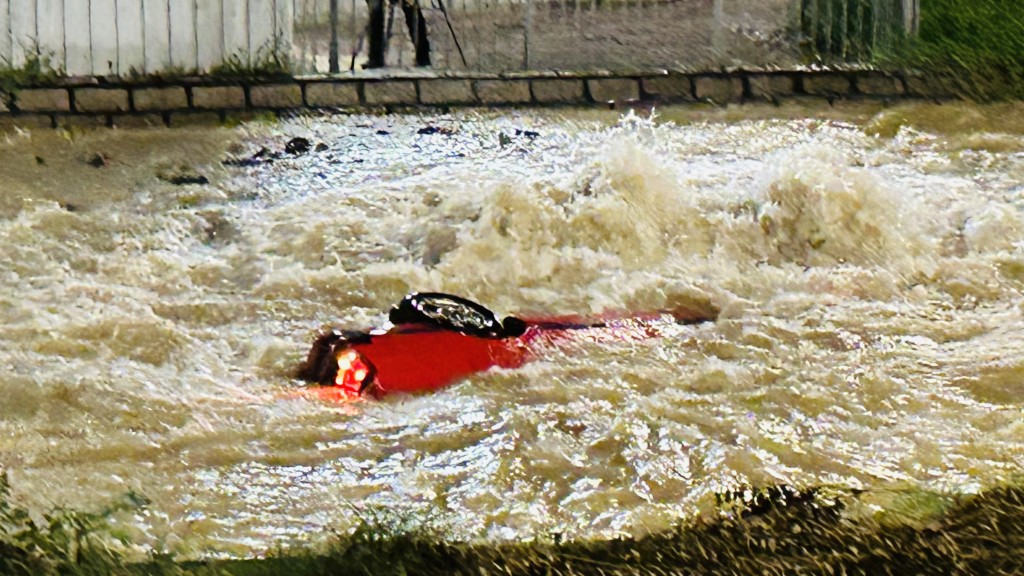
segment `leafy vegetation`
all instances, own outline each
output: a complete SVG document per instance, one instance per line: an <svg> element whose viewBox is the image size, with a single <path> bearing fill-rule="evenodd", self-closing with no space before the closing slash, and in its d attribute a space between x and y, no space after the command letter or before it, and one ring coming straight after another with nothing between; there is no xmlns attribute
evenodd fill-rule
<svg viewBox="0 0 1024 576"><path fill-rule="evenodd" d="M802 0L800 12L802 45L807 59L830 64L842 62L875 64L885 68L918 70L927 79L931 92L944 92L982 101L1017 99L1024 97L1024 3L1017 0L920 0L920 17L916 34L907 34L903 4L897 0Z"/></svg>
<svg viewBox="0 0 1024 576"><path fill-rule="evenodd" d="M132 494L125 501L96 514L80 512L64 508L57 508L42 516L42 522L37 521L24 509L10 504L10 487L6 473L0 472L0 574L7 575L43 576L53 574L90 575L113 574L130 574L121 549L115 545L124 543L123 539L115 538L110 530L108 521L111 515L124 509L141 506L144 502Z"/></svg>
<svg viewBox="0 0 1024 576"><path fill-rule="evenodd" d="M253 53L235 53L225 58L223 62L213 67L209 72L209 76L217 78L235 80L264 80L290 77L290 69L285 52L281 47L281 41L277 37L274 41L263 45Z"/></svg>
<svg viewBox="0 0 1024 576"><path fill-rule="evenodd" d="M18 89L26 86L54 84L63 75L63 71L53 66L53 55L36 50L28 52L26 60L21 67L12 67L9 62L0 59L0 100L6 99L11 95L17 93Z"/></svg>
<svg viewBox="0 0 1024 576"><path fill-rule="evenodd" d="M983 101L1024 98L1024 4L1018 0L921 0L921 19L918 37L910 38L891 53L880 55L879 60L884 64L895 63L918 69L939 80L944 87L962 96Z"/></svg>

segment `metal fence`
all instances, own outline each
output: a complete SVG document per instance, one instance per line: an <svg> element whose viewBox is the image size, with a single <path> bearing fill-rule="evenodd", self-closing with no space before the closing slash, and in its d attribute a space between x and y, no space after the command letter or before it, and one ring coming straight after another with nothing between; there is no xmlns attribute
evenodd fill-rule
<svg viewBox="0 0 1024 576"><path fill-rule="evenodd" d="M425 21L432 68L497 72L529 69L588 70L634 70L642 68L680 68L701 69L743 65L794 65L806 61L810 50L826 59L853 60L865 58L885 40L915 29L918 0L418 0ZM70 75L108 75L161 74L171 72L208 72L218 67L259 68L280 61L297 73L362 70L369 60L368 5L384 2L386 66L407 67L415 65L415 49L401 5L415 0L0 0L0 67L19 68L34 64Z"/></svg>
<svg viewBox="0 0 1024 576"><path fill-rule="evenodd" d="M865 60L880 52L893 49L905 38L917 33L920 17L919 0L801 0L801 36L807 51L822 60L856 62Z"/></svg>
<svg viewBox="0 0 1024 576"><path fill-rule="evenodd" d="M589 70L621 70L658 67L703 68L741 64L791 64L800 61L799 47L792 40L799 17L799 4L790 0L420 0L430 36L432 64L435 68L498 71L533 69ZM294 66L306 72L329 72L331 59L331 35L330 0L296 0ZM340 0L336 28L339 63L342 70L358 69L367 59L368 44L366 26L369 0ZM388 7L387 65L408 66L413 64L414 49L402 11Z"/></svg>

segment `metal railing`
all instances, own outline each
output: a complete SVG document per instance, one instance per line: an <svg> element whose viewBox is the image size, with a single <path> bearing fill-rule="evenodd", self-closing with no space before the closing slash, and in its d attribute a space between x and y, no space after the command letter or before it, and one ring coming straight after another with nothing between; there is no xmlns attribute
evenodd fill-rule
<svg viewBox="0 0 1024 576"><path fill-rule="evenodd" d="M791 40L799 14L793 0L434 0L419 0L429 36L432 68L497 72L532 69L587 70L622 70L644 68L703 68L741 64L792 64L801 60L797 44ZM328 73L336 60L340 71L357 70L371 63L368 5L379 0L295 0L295 16L293 64L300 71ZM415 38L410 38L401 3L411 0L393 0L396 4L388 4L385 26L386 49L385 64L390 67L415 66ZM331 17L331 3L337 6L335 19Z"/></svg>
<svg viewBox="0 0 1024 576"><path fill-rule="evenodd" d="M428 60L432 69L501 72L524 70L631 71L656 68L707 70L735 66L788 66L805 63L809 52L826 61L860 61L917 29L918 0L0 0L0 67L17 68L40 64L69 75L128 76L228 69L243 73L271 65L286 65L295 73L330 73L378 67L414 67ZM409 27L405 19L422 19L422 26ZM372 6L376 25L369 27Z"/></svg>
<svg viewBox="0 0 1024 576"><path fill-rule="evenodd" d="M864 61L881 52L892 49L904 39L917 33L920 17L919 0L801 0L801 32L806 50L822 61L859 62Z"/></svg>

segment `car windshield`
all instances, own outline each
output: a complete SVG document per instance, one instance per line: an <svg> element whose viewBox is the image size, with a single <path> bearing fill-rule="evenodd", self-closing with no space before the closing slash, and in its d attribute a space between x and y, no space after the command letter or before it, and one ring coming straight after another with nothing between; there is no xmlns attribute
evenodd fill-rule
<svg viewBox="0 0 1024 576"><path fill-rule="evenodd" d="M419 310L426 316L441 323L447 324L456 329L467 329L473 331L488 331L495 325L492 319L460 302L443 299L432 299L420 303Z"/></svg>
<svg viewBox="0 0 1024 576"><path fill-rule="evenodd" d="M395 325L411 323L426 323L448 330L481 336L495 336L501 333L502 327L493 314L486 308L474 302L460 297L438 293L414 293L405 298L391 311L390 318Z"/></svg>

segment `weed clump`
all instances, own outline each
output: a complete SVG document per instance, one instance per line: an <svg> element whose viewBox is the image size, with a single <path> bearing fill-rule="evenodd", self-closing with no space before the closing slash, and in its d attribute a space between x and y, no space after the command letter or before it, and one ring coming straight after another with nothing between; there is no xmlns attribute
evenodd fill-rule
<svg viewBox="0 0 1024 576"><path fill-rule="evenodd" d="M119 542L108 531L108 520L111 514L127 507L137 507L143 504L138 497L130 496L128 501L96 514L76 511L65 508L57 508L43 515L39 523L24 509L10 503L10 486L6 472L0 471L0 575L22 576L132 574L120 548L113 547Z"/></svg>

